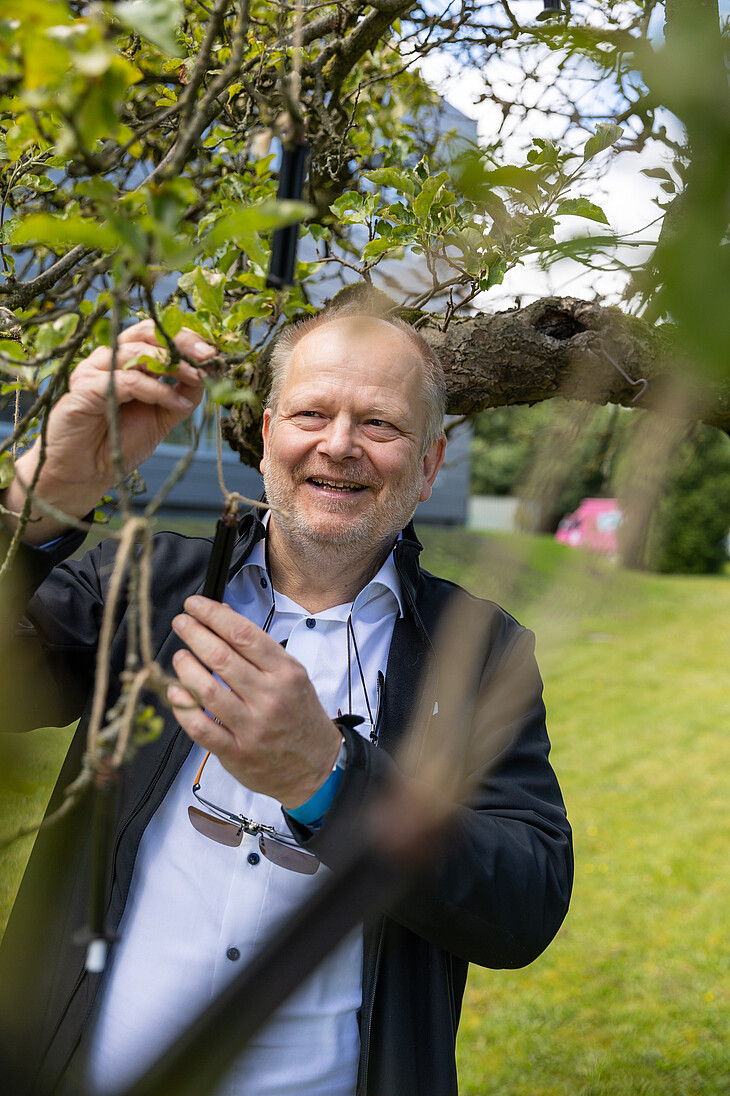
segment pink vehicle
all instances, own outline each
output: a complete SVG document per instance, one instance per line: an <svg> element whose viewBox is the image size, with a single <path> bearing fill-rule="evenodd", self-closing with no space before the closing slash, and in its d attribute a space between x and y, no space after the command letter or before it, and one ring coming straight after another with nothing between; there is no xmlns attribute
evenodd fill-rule
<svg viewBox="0 0 730 1096"><path fill-rule="evenodd" d="M617 500L604 498L584 498L574 512L565 516L560 522L555 538L558 542L574 547L585 547L597 552L614 555L618 552L618 542L617 531L623 519L623 515Z"/></svg>

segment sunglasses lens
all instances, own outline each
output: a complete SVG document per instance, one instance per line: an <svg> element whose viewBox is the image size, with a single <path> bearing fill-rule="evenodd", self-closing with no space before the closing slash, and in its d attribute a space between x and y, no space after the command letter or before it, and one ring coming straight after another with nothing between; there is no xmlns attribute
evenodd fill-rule
<svg viewBox="0 0 730 1096"><path fill-rule="evenodd" d="M262 834L259 837L259 846L262 854L272 862L287 869L304 874L314 874L318 869L320 862L316 857L304 851L279 842Z"/></svg>
<svg viewBox="0 0 730 1096"><path fill-rule="evenodd" d="M206 837L224 845L235 847L240 846L243 834L242 829L231 822L219 819L193 806L188 806L188 813L190 822L197 831Z"/></svg>

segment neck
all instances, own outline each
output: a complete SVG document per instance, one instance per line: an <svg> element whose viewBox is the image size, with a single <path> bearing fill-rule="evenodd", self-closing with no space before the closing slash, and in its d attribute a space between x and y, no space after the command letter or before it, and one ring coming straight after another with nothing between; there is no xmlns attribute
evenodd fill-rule
<svg viewBox="0 0 730 1096"><path fill-rule="evenodd" d="M318 543L292 537L276 520L272 513L268 526L268 561L273 587L313 614L340 604L351 602L376 574L391 552L395 540L391 539L365 551L354 545Z"/></svg>

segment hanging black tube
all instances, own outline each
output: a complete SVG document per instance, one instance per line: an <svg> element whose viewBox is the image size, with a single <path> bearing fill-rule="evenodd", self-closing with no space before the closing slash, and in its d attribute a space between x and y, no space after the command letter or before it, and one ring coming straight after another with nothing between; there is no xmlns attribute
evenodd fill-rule
<svg viewBox="0 0 730 1096"><path fill-rule="evenodd" d="M112 769L107 772L97 772L92 789L93 807L88 928L76 935L76 942L87 945L85 968L91 973L100 973L105 967L109 946L117 938L106 930L106 912L108 896L108 882L112 853L112 842L116 812L116 798L117 778Z"/></svg>
<svg viewBox="0 0 730 1096"><path fill-rule="evenodd" d="M298 223L273 231L270 267L266 283L268 287L277 289L294 284L298 241ZM309 150L305 141L283 147L277 196L281 200L301 200L302 197L307 159Z"/></svg>
<svg viewBox="0 0 730 1096"><path fill-rule="evenodd" d="M222 600L233 551L237 536L237 523L233 514L224 513L223 517L218 519L212 548L202 595L217 601Z"/></svg>

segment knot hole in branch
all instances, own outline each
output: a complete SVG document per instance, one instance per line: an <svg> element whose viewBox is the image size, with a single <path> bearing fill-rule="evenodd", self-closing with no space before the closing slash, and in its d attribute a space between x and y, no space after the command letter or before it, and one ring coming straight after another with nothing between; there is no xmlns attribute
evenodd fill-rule
<svg viewBox="0 0 730 1096"><path fill-rule="evenodd" d="M568 340L578 334L587 330L586 326L578 321L572 313L547 305L534 322L534 329L541 334L560 341Z"/></svg>

